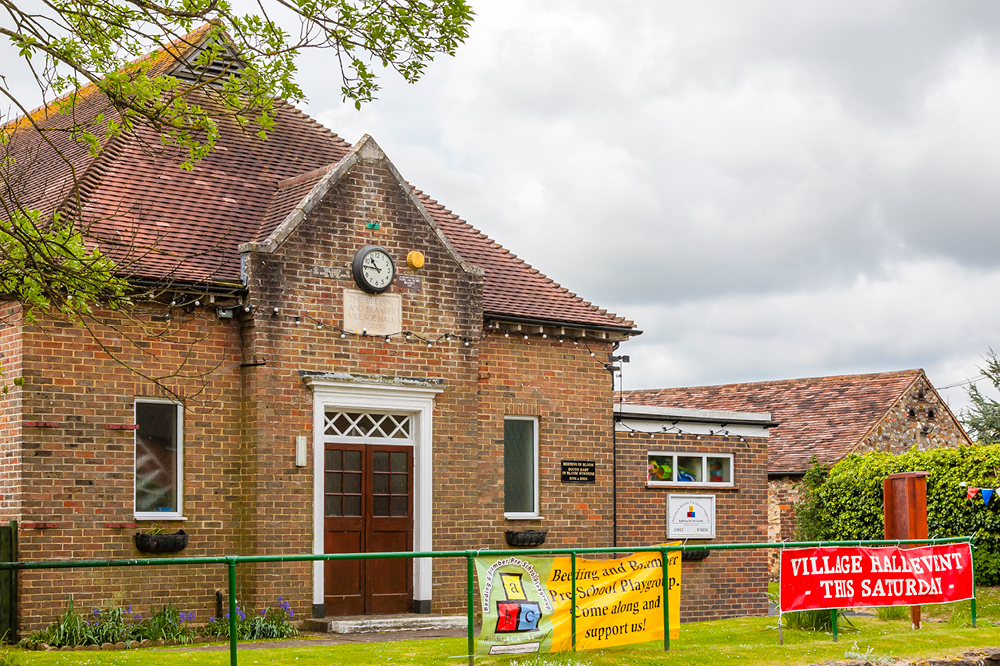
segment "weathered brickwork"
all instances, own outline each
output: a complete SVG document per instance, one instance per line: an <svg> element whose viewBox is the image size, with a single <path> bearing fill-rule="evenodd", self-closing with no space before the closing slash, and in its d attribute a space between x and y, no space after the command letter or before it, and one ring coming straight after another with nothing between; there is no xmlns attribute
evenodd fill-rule
<svg viewBox="0 0 1000 666"><path fill-rule="evenodd" d="M798 477L781 476L768 478L768 541L774 543L784 541L792 541L796 539L795 526L795 504L799 498ZM780 552L776 550L768 550L769 577L772 582L778 581L780 569Z"/></svg>
<svg viewBox="0 0 1000 666"><path fill-rule="evenodd" d="M611 546L611 381L601 362L611 350L610 342L505 335L496 328L483 335L482 275L463 267L407 197L385 161L363 161L341 180L275 252L249 252L244 266L250 298L234 319L220 319L206 297L195 308L148 307L131 321L109 314L99 333L104 349L79 328L52 321L0 330L0 345L9 377L24 375L25 385L3 397L3 490L0 519L56 526L20 530L21 560L139 557L131 538L138 528L108 526L133 523L134 431L105 426L133 424L136 397L168 397L121 363L151 375L177 374L166 385L184 397L184 520L156 521L166 532L182 528L191 535L183 556L312 552L314 463L311 446L307 467L295 467L295 436L313 437L313 396L302 372L442 380L444 390L434 400L434 549L501 548L507 529L549 529L548 545ZM131 605L138 613L171 601L204 621L215 612L215 590L227 591L225 566L174 566L157 568L64 570L25 573L19 577L21 631L34 630L61 613L69 596L82 609L108 604ZM436 342L341 334L344 288L354 288L349 265L359 247L372 242L390 251L401 274L412 274L403 260L411 249L426 257L421 290L392 289L403 298L403 330ZM539 521L506 521L503 510L503 416L535 415L539 422ZM240 565L237 595L242 606L261 608L283 594L300 618L312 611L312 568L310 563ZM464 612L465 561L435 561L432 612ZM595 460L598 480L594 485L561 484L561 459ZM52 428L20 428L23 421L55 422ZM461 339L437 339L447 332L472 339L468 347Z"/></svg>
<svg viewBox="0 0 1000 666"><path fill-rule="evenodd" d="M915 446L920 450L926 450L943 447L954 448L972 443L955 417L937 392L922 374L890 409L880 421L855 448L853 452L862 453L873 450L900 453L908 450Z"/></svg>
<svg viewBox="0 0 1000 666"><path fill-rule="evenodd" d="M0 516L19 516L23 494L21 458L22 408L22 389L12 381L22 375L22 312L19 304L7 302L0 305L0 367L4 371L0 381L7 390L6 394L0 393Z"/></svg>
<svg viewBox="0 0 1000 666"><path fill-rule="evenodd" d="M669 494L708 494L716 496L716 538L712 540L697 540L697 543L759 543L767 534L767 489L766 478L767 438L747 438L745 443L733 437L662 434L649 435L636 433L632 436L618 434L618 481L619 545L625 547L655 545L667 541L667 499ZM682 563L681 622L767 614L767 554L758 550L734 551L716 551L703 561ZM685 452L734 454L734 488L647 487L647 452L652 450Z"/></svg>

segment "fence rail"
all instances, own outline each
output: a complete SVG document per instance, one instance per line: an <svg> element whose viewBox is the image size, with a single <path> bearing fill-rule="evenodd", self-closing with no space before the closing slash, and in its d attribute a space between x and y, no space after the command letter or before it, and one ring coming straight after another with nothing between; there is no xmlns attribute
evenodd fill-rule
<svg viewBox="0 0 1000 666"><path fill-rule="evenodd" d="M146 558L111 560L79 560L0 562L0 572L27 570L147 566L174 566L198 564L221 564L227 566L230 636L229 645L231 666L238 665L238 642L236 632L237 603L236 596L236 566L242 563L386 559L465 558L467 563L467 635L469 664L474 664L475 654L474 619L474 558L480 556L520 555L525 556L554 555L570 555L572 564L571 579L571 627L574 651L576 642L575 618L576 604L575 566L577 555L658 552L665 563L667 552L690 551L779 549L818 547L857 547L907 545L929 545L967 542L974 547L974 537L949 537L928 539L835 541L804 541L800 542L668 545L626 548L561 548L518 550L460 550L452 551L269 555L158 558ZM667 595L667 566L662 567L663 574L664 650L669 650L669 617ZM970 608L971 624L976 627L975 581ZM833 610L833 636L836 641L836 620L837 610Z"/></svg>

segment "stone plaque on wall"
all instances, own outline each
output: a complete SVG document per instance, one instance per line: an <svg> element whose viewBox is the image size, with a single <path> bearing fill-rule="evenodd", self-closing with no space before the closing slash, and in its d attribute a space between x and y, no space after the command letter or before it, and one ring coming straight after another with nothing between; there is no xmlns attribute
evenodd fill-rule
<svg viewBox="0 0 1000 666"><path fill-rule="evenodd" d="M356 290L344 289L344 330L360 333L364 331L371 335L387 335L402 332L402 297L398 294L386 294L372 295Z"/></svg>

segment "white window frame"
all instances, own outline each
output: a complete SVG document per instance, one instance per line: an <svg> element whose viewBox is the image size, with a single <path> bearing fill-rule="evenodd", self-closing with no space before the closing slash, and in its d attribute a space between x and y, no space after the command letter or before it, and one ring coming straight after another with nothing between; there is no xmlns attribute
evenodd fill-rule
<svg viewBox="0 0 1000 666"><path fill-rule="evenodd" d="M150 404L173 404L176 409L176 435L177 495L175 505L178 511L168 512L141 512L135 510L136 502L135 492L136 488L137 476L135 468L138 428L134 431L133 456L133 497L132 501L135 520L186 520L183 514L184 448L183 406L175 401L161 398L135 398L133 409L133 421L138 425L137 411L136 406L141 403Z"/></svg>
<svg viewBox="0 0 1000 666"><path fill-rule="evenodd" d="M647 478L646 483L647 487L684 487L707 488L734 487L736 479L734 454L730 453L703 452L699 451L692 452L676 451L660 451L648 450L646 456L646 470ZM649 458L653 456L673 456L672 468L675 476L677 468L677 457L702 457L702 479L708 479L707 458L728 458L730 466L730 482L718 482L702 481L698 482L670 481L658 481L650 480L648 470Z"/></svg>
<svg viewBox="0 0 1000 666"><path fill-rule="evenodd" d="M505 519L514 520L536 519L540 518L539 511L539 423L538 417L532 416L516 416L508 415L504 417L504 425L508 421L529 421L533 423L533 452L534 474L534 483L533 512L504 512ZM506 484L506 477L503 482Z"/></svg>

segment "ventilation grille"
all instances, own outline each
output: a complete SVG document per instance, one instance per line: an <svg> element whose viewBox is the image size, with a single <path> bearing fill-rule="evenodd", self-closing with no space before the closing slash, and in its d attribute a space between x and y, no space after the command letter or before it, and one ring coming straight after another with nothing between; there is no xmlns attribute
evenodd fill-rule
<svg viewBox="0 0 1000 666"><path fill-rule="evenodd" d="M185 58L186 62L177 66L171 73L174 77L194 82L209 82L213 85L223 85L231 75L241 76L245 65L231 50L227 48L210 62L202 64L199 59L206 49L202 47L195 49Z"/></svg>

